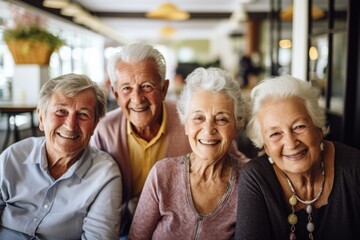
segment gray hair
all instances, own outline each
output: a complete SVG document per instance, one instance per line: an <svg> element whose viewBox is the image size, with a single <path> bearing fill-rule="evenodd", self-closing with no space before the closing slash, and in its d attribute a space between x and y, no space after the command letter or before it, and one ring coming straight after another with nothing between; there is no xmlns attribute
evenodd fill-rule
<svg viewBox="0 0 360 240"><path fill-rule="evenodd" d="M156 49L150 45L142 43L133 43L135 44L126 45L122 47L121 51L110 57L107 64L107 68L112 87L116 88L117 79L116 72L116 68L119 62L136 63L142 62L142 61L151 59L155 61L157 67L157 71L159 75L161 82L161 87L163 87L166 76L166 64L164 56Z"/></svg>
<svg viewBox="0 0 360 240"><path fill-rule="evenodd" d="M46 81L42 87L40 93L38 103L38 108L42 110L46 114L47 107L50 101L53 94L57 92L61 93L67 96L72 97L81 92L88 89L92 89L96 96L96 100L95 119L99 119L105 115L106 111L106 95L104 90L95 82L85 75L82 75L70 73Z"/></svg>
<svg viewBox="0 0 360 240"><path fill-rule="evenodd" d="M224 93L231 98L234 105L234 113L236 122L236 126L239 131L244 127L246 122L247 108L246 104L242 97L240 88L239 83L235 80L225 71L221 69L217 68L211 67L207 69L200 67L189 74L186 79L186 83L184 88L181 94L177 104L177 109L180 120L184 125L187 117L191 99L193 93L200 89L208 91Z"/></svg>
<svg viewBox="0 0 360 240"><path fill-rule="evenodd" d="M264 144L260 128L259 120L257 114L261 108L263 103L268 99L280 99L297 98L302 100L309 115L315 125L322 130L324 136L329 132L329 128L326 125L326 118L324 109L319 106L318 99L319 95L317 90L313 88L311 83L293 77L289 75L284 75L284 76L265 78L255 86L250 93L250 117L247 127L247 134L257 148L262 149Z"/></svg>

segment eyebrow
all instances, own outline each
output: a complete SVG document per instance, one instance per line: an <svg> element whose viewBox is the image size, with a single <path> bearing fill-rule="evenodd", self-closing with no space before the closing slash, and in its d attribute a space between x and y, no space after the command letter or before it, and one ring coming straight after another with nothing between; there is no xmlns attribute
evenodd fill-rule
<svg viewBox="0 0 360 240"><path fill-rule="evenodd" d="M230 115L230 116L233 115L231 112L220 111L222 112L217 112L214 116L221 114ZM196 110L192 112L190 113L192 114L201 113L205 113L201 110Z"/></svg>

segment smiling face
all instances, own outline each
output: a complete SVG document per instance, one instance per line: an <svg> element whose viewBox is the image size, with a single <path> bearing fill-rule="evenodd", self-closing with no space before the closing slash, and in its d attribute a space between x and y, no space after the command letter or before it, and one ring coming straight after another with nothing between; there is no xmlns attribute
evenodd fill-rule
<svg viewBox="0 0 360 240"><path fill-rule="evenodd" d="M117 77L117 88L113 90L115 96L120 107L128 119L136 129L152 128L152 126L161 124L162 104L163 100L165 100L169 82L166 80L162 88L161 85L160 77L156 69L156 64L154 60L145 60L143 62L131 64L132 63L118 62L116 73Z"/></svg>
<svg viewBox="0 0 360 240"><path fill-rule="evenodd" d="M215 93L208 91L199 90L193 94L189 108L185 124L185 131L188 136L191 147L197 158L208 160L219 160L227 152L230 145L235 137L237 132L234 114L234 105L231 99L226 95L222 93Z"/></svg>
<svg viewBox="0 0 360 240"><path fill-rule="evenodd" d="M63 156L78 156L86 147L95 128L97 123L97 119L95 119L95 113L96 99L95 94L91 89L85 90L72 97L68 97L59 93L54 93L47 107L46 113L39 109L39 115L40 129L45 132L46 142L46 148L48 155L57 158Z"/></svg>
<svg viewBox="0 0 360 240"><path fill-rule="evenodd" d="M303 101L297 98L284 98L277 100L266 100L258 113L258 117L260 125L262 136L264 140L264 147L265 151L274 161L280 169L287 173L305 173L309 171L314 164L319 162L321 155L320 144L323 138L322 130L314 125L306 109Z"/></svg>

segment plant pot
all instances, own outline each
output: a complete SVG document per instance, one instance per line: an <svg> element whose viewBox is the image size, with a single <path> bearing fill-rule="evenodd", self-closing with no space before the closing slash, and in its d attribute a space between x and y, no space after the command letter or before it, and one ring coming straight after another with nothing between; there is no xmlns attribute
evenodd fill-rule
<svg viewBox="0 0 360 240"><path fill-rule="evenodd" d="M11 53L16 64L30 64L49 65L51 55L55 49L49 47L47 43L36 41L27 40L17 40L5 41Z"/></svg>

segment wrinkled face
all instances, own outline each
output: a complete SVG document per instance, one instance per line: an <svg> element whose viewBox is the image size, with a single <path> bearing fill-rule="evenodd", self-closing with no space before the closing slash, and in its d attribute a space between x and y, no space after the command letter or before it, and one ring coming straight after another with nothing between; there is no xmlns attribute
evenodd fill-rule
<svg viewBox="0 0 360 240"><path fill-rule="evenodd" d="M46 142L46 147L47 151L50 156L73 155L77 155L85 149L95 128L98 121L95 119L96 99L95 94L91 89L85 90L72 97L68 97L59 93L54 93L47 107L46 114L39 109L39 113L40 129L45 132Z"/></svg>
<svg viewBox="0 0 360 240"><path fill-rule="evenodd" d="M262 136L264 140L264 148L266 153L272 158L279 168L288 173L305 173L310 170L314 163L318 163L321 157L320 144L323 138L323 135L321 129L315 126L306 109L303 101L297 98L284 98L286 99L272 100L268 100L264 102L261 109L258 114Z"/></svg>
<svg viewBox="0 0 360 240"><path fill-rule="evenodd" d="M191 147L197 158L213 160L219 160L227 151L237 133L234 111L234 105L232 100L226 95L222 93L215 93L208 91L199 90L194 93L192 97L187 118L185 124L185 131L188 136Z"/></svg>
<svg viewBox="0 0 360 240"><path fill-rule="evenodd" d="M116 75L117 75L117 89L112 89L115 97L119 105L129 121L137 128L142 128L161 123L162 103L165 99L169 82L166 80L162 88L160 82L160 77L157 72L155 60L146 60L139 63L132 64L121 62L117 65Z"/></svg>

